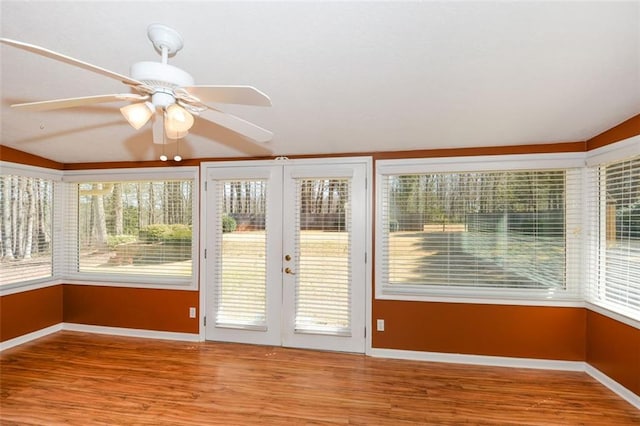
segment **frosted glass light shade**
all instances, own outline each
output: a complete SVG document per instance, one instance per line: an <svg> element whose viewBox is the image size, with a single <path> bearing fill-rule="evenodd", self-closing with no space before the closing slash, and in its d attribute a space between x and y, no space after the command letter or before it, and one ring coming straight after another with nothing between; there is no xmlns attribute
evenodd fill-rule
<svg viewBox="0 0 640 426"><path fill-rule="evenodd" d="M143 102L139 103L128 105L124 107L120 108L121 113L134 129L138 130L147 123L155 111L155 108L153 104L149 102Z"/></svg>
<svg viewBox="0 0 640 426"><path fill-rule="evenodd" d="M180 134L184 133L183 138L194 123L194 118L186 109L176 104L172 104L166 108L166 113L165 128L169 137L171 138L170 133L175 134Z"/></svg>
<svg viewBox="0 0 640 426"><path fill-rule="evenodd" d="M185 137L188 133L188 131L176 131L172 129L169 129L168 126L165 126L165 130L166 136L169 139L180 139Z"/></svg>

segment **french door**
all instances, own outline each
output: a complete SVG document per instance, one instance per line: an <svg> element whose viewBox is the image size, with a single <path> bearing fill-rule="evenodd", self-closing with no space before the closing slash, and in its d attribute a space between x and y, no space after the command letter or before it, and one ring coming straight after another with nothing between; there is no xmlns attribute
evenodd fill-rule
<svg viewBox="0 0 640 426"><path fill-rule="evenodd" d="M366 182L371 160L359 158L348 159L298 160L220 163L203 163L202 168L206 190L202 221L203 239L206 251L201 278L204 288L206 324L205 339L354 352L365 352L365 329L366 292L368 275L366 263L369 197Z"/></svg>

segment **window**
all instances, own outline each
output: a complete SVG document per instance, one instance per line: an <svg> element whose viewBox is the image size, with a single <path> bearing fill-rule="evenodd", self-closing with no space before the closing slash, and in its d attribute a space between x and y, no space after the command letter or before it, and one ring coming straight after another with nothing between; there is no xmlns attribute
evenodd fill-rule
<svg viewBox="0 0 640 426"><path fill-rule="evenodd" d="M622 160L598 165L593 169L595 195L592 197L598 202L594 209L597 213L594 232L594 250L590 297L590 301L640 321L640 155Z"/></svg>
<svg viewBox="0 0 640 426"><path fill-rule="evenodd" d="M582 174L579 168L557 168L542 164L532 168L536 161L522 159L513 163L510 170L508 161L483 164L480 157L471 162L457 164L427 160L415 163L408 161L379 162L377 180L379 184L377 226L379 238L377 259L381 260L377 276L381 278L377 287L377 297L441 295L470 295L504 297L516 296L561 297L577 298L580 245L576 235L580 226L580 186Z"/></svg>
<svg viewBox="0 0 640 426"><path fill-rule="evenodd" d="M2 271L0 278L0 286L6 288L53 278L53 202L54 180L51 174L39 173L36 168L3 163L0 178L0 261Z"/></svg>
<svg viewBox="0 0 640 426"><path fill-rule="evenodd" d="M158 178L159 174L155 173L146 180L137 175L134 179L109 179L110 176L97 176L102 179L87 181L82 179L69 185L71 194L69 207L73 214L68 215L67 229L71 230L68 243L71 278L102 281L135 282L154 284L190 284L194 282L194 234L194 216L197 206L197 195L194 191L194 178Z"/></svg>

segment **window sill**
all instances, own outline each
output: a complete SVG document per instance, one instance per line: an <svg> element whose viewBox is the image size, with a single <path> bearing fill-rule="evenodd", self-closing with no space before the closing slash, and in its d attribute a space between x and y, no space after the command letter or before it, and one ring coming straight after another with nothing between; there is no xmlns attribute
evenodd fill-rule
<svg viewBox="0 0 640 426"><path fill-rule="evenodd" d="M584 301L579 297L568 294L562 295L555 295L552 297L543 297L538 294L524 294L504 296L493 295L471 294L463 295L459 294L455 295L427 295L405 294L376 294L375 300L385 300L408 301L448 303L483 304L500 305L537 306L572 307L585 307Z"/></svg>
<svg viewBox="0 0 640 426"><path fill-rule="evenodd" d="M607 307L591 302L586 302L585 307L590 310L597 313L619 322L623 323L637 329L640 329L640 320L631 317L617 312Z"/></svg>
<svg viewBox="0 0 640 426"><path fill-rule="evenodd" d="M21 283L7 284L1 287L0 288L0 297L7 296L13 294L25 292L53 286L60 285L64 283L64 281L57 278L50 277L45 279L35 280Z"/></svg>
<svg viewBox="0 0 640 426"><path fill-rule="evenodd" d="M173 290L198 291L197 281L193 280L186 282L183 280L177 280L157 282L158 277L138 277L134 280L124 280L120 277L103 277L73 275L62 280L63 284L98 286L117 287L148 289L156 289Z"/></svg>

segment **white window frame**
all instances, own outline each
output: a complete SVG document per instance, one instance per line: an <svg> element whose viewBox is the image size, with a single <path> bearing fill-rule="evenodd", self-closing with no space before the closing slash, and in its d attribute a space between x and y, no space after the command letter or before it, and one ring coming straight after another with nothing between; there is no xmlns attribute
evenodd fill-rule
<svg viewBox="0 0 640 426"><path fill-rule="evenodd" d="M178 168L164 167L121 169L66 171L63 176L63 180L66 184L65 216L68 221L64 224L66 235L74 235L65 239L64 259L62 263L66 269L64 273L65 283L72 284L159 289L192 290L198 290L199 252L199 204L200 200L199 187L199 167L186 166ZM77 243L77 184L87 182L155 181L176 179L193 180L192 233L192 269L191 276L187 278L170 278L166 277L117 274L102 274L76 271L71 269L78 264Z"/></svg>
<svg viewBox="0 0 640 426"><path fill-rule="evenodd" d="M384 225L381 214L384 200L382 183L387 175L470 172L560 169L576 169L576 173L584 173L585 153L575 153L527 154L460 157L426 158L383 160L376 161L376 182L375 231L377 236L375 251L377 259L383 259L383 245ZM376 286L374 298L384 300L399 300L494 304L556 306L583 306L582 289L585 268L577 262L573 263L568 260L585 256L567 256L566 289L559 291L523 289L473 288L456 288L425 285L422 291L385 292L382 281L384 266L380 260L375 263ZM565 229L568 250L581 250L584 236L579 226L574 229ZM571 202L570 197L582 198L582 193L572 194L567 193L567 208L579 211L584 207L583 202Z"/></svg>
<svg viewBox="0 0 640 426"><path fill-rule="evenodd" d="M17 282L0 286L0 296L12 294L60 284L61 268L60 269L59 255L62 249L62 228L61 223L63 202L59 202L59 195L62 189L61 184L63 176L63 172L57 170L22 164L3 161L0 161L0 174L44 179L51 180L53 183L52 238L52 274L51 276Z"/></svg>
<svg viewBox="0 0 640 426"><path fill-rule="evenodd" d="M598 273L606 256L606 241L604 233L600 232L601 227L606 226L606 218L600 216L601 205L606 195L602 187L598 190L600 182L598 182L599 176L598 170L599 166L621 161L640 155L640 134L619 142L590 151L586 154L586 163L589 175L589 195L595 197L591 200L591 205L586 211L590 211L589 244L589 278L585 285L584 298L588 307L595 311L637 328L640 328L640 313L608 301L604 298L606 284L598 280L605 275Z"/></svg>

